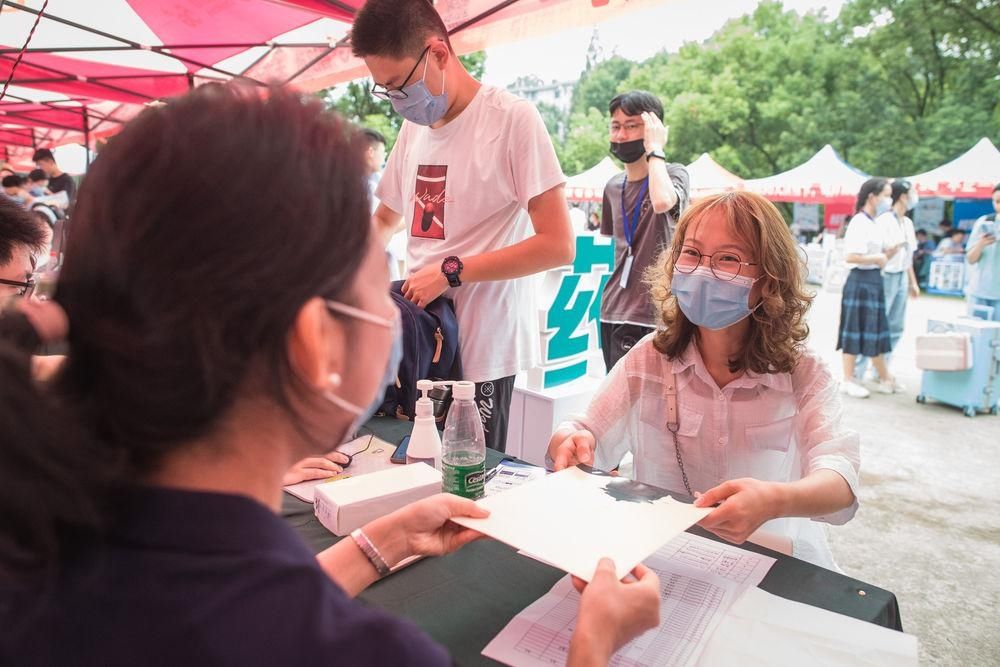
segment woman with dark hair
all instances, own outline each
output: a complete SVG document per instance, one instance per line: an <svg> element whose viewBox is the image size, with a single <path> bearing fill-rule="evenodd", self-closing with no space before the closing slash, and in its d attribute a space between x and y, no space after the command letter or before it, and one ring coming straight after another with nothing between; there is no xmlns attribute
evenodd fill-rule
<svg viewBox="0 0 1000 667"><path fill-rule="evenodd" d="M886 246L899 248L882 269L882 278L886 312L890 336L890 353L886 355L886 365L890 366L890 354L895 349L903 334L908 297L919 297L920 290L913 264L913 258L918 244L912 220L905 213L915 208L919 200L919 195L909 181L898 179L891 183L891 209L876 218L876 223L884 233ZM854 375L855 381L863 380L868 358L860 355L856 363ZM895 391L903 391L903 386L894 379Z"/></svg>
<svg viewBox="0 0 1000 667"><path fill-rule="evenodd" d="M760 195L733 192L697 200L679 219L674 246L663 253L647 276L661 328L642 339L617 363L583 415L561 425L548 444L549 464L558 469L583 462L608 471L617 466L626 452L634 454L634 480L697 497L699 507L722 503L700 522L703 527L736 544L749 539L828 568L836 569L820 521L841 525L852 518L858 506L859 435L842 427L837 384L826 365L803 345L808 333L805 317L812 298L805 288L802 256L778 209Z"/></svg>
<svg viewBox="0 0 1000 667"><path fill-rule="evenodd" d="M887 179L873 177L863 184L858 195L855 214L849 223L844 239L845 262L852 267L843 288L839 331L837 349L842 351L843 382L840 387L843 393L856 398L867 398L871 393L854 379L854 372L858 354L871 358L879 377L877 389L880 393L891 394L902 389L888 370L884 355L892 350L891 336L885 305L885 292L880 270L901 250L902 245L886 246L885 235L875 218L892 209L891 185Z"/></svg>
<svg viewBox="0 0 1000 667"><path fill-rule="evenodd" d="M0 514L0 665L159 664L451 664L447 652L411 625L349 599L410 555L443 555L480 536L448 521L453 516L484 516L477 504L440 494L376 520L316 556L278 516L282 478L292 463L341 440L371 413L398 357L399 315L389 298L386 259L370 226L361 141L340 119L290 93L207 86L140 115L103 149L84 181L55 299L68 316L68 360L51 386L34 385L29 376L27 351L0 340ZM639 568L636 582L620 583L604 568L583 591L574 654L606 660L621 644L658 622L658 584L654 574ZM217 182L208 177L224 170L239 155L240 176Z"/></svg>

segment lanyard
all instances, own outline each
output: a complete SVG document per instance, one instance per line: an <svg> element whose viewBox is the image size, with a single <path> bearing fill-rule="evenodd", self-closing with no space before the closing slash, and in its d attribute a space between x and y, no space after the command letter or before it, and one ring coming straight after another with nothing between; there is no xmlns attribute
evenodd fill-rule
<svg viewBox="0 0 1000 667"><path fill-rule="evenodd" d="M627 181L627 176L623 178L621 189L621 204L622 216L625 238L629 248L629 254L631 254L633 239L637 227L643 201L648 190L648 177L643 180L643 184L633 210L631 217L626 213L624 200Z"/></svg>

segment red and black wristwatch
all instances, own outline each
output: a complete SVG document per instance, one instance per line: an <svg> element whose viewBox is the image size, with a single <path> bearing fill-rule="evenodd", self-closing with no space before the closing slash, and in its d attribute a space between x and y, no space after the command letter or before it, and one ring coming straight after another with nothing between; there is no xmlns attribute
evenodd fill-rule
<svg viewBox="0 0 1000 667"><path fill-rule="evenodd" d="M448 256L442 261L441 270L447 279L450 287L457 287L461 285L460 275L463 268L463 264L457 256Z"/></svg>

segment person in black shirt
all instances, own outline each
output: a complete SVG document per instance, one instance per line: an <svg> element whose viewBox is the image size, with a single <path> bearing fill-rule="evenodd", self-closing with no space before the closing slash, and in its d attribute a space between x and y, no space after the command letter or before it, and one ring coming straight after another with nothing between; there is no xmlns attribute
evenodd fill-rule
<svg viewBox="0 0 1000 667"><path fill-rule="evenodd" d="M53 154L51 150L42 148L35 151L33 158L36 168L41 169L48 177L48 188L52 193L56 193L65 191L71 205L75 199L76 193L76 183L72 177L61 170L56 162Z"/></svg>
<svg viewBox="0 0 1000 667"><path fill-rule="evenodd" d="M484 517L488 512L466 499L440 493L377 519L315 556L280 516L283 476L293 463L341 441L375 410L397 357L399 314L390 298L385 252L371 223L360 136L318 102L275 89L264 95L235 86L206 85L164 106L145 110L94 161L76 204L76 221L53 299L67 314L68 358L56 377L45 385L30 380L26 339L16 330L0 342L0 665L449 665L448 652L410 623L351 599L410 555L438 556L481 536L449 521L456 516ZM633 573L639 581L619 582L606 561L583 590L570 665L604 663L620 645L659 623L659 584L655 574L641 567ZM236 155L240 160L240 179L213 180Z"/></svg>

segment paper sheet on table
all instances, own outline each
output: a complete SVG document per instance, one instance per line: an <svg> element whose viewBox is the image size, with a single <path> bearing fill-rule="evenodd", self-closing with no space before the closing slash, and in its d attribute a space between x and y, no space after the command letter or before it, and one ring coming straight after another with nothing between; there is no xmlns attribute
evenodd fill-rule
<svg viewBox="0 0 1000 667"><path fill-rule="evenodd" d="M738 664L742 667L767 666L828 666L915 667L918 663L918 639L913 636L806 604L790 601L753 587L735 602L712 636L698 664L719 667Z"/></svg>
<svg viewBox="0 0 1000 667"><path fill-rule="evenodd" d="M476 501L492 513L484 519L457 518L452 520L526 552L589 582L602 556L614 560L620 578L671 539L704 517L710 510L675 501L664 490L602 473L591 474L577 467L565 469L519 487Z"/></svg>
<svg viewBox="0 0 1000 667"><path fill-rule="evenodd" d="M526 483L543 478L547 475L546 469L541 467L508 461L504 461L496 466L496 473L485 485L485 495L490 496L521 486Z"/></svg>
<svg viewBox="0 0 1000 667"><path fill-rule="evenodd" d="M646 561L646 565L658 573L661 585L661 621L659 627L633 640L614 655L609 664L616 667L636 667L695 664L727 610L740 596L757 585L775 562L773 558L684 533L665 545ZM565 663L579 605L579 596L567 576L558 582L545 596L517 615L483 651L483 655L516 667L547 667Z"/></svg>
<svg viewBox="0 0 1000 667"><path fill-rule="evenodd" d="M393 464L389 459L395 450L395 446L376 437L365 435L338 446L335 450L354 455L351 464L343 473L323 479L306 481L284 487L285 491L305 502L314 503L315 489L320 484L335 482L339 480L366 474L390 468L398 464ZM371 445L365 449L371 439Z"/></svg>

